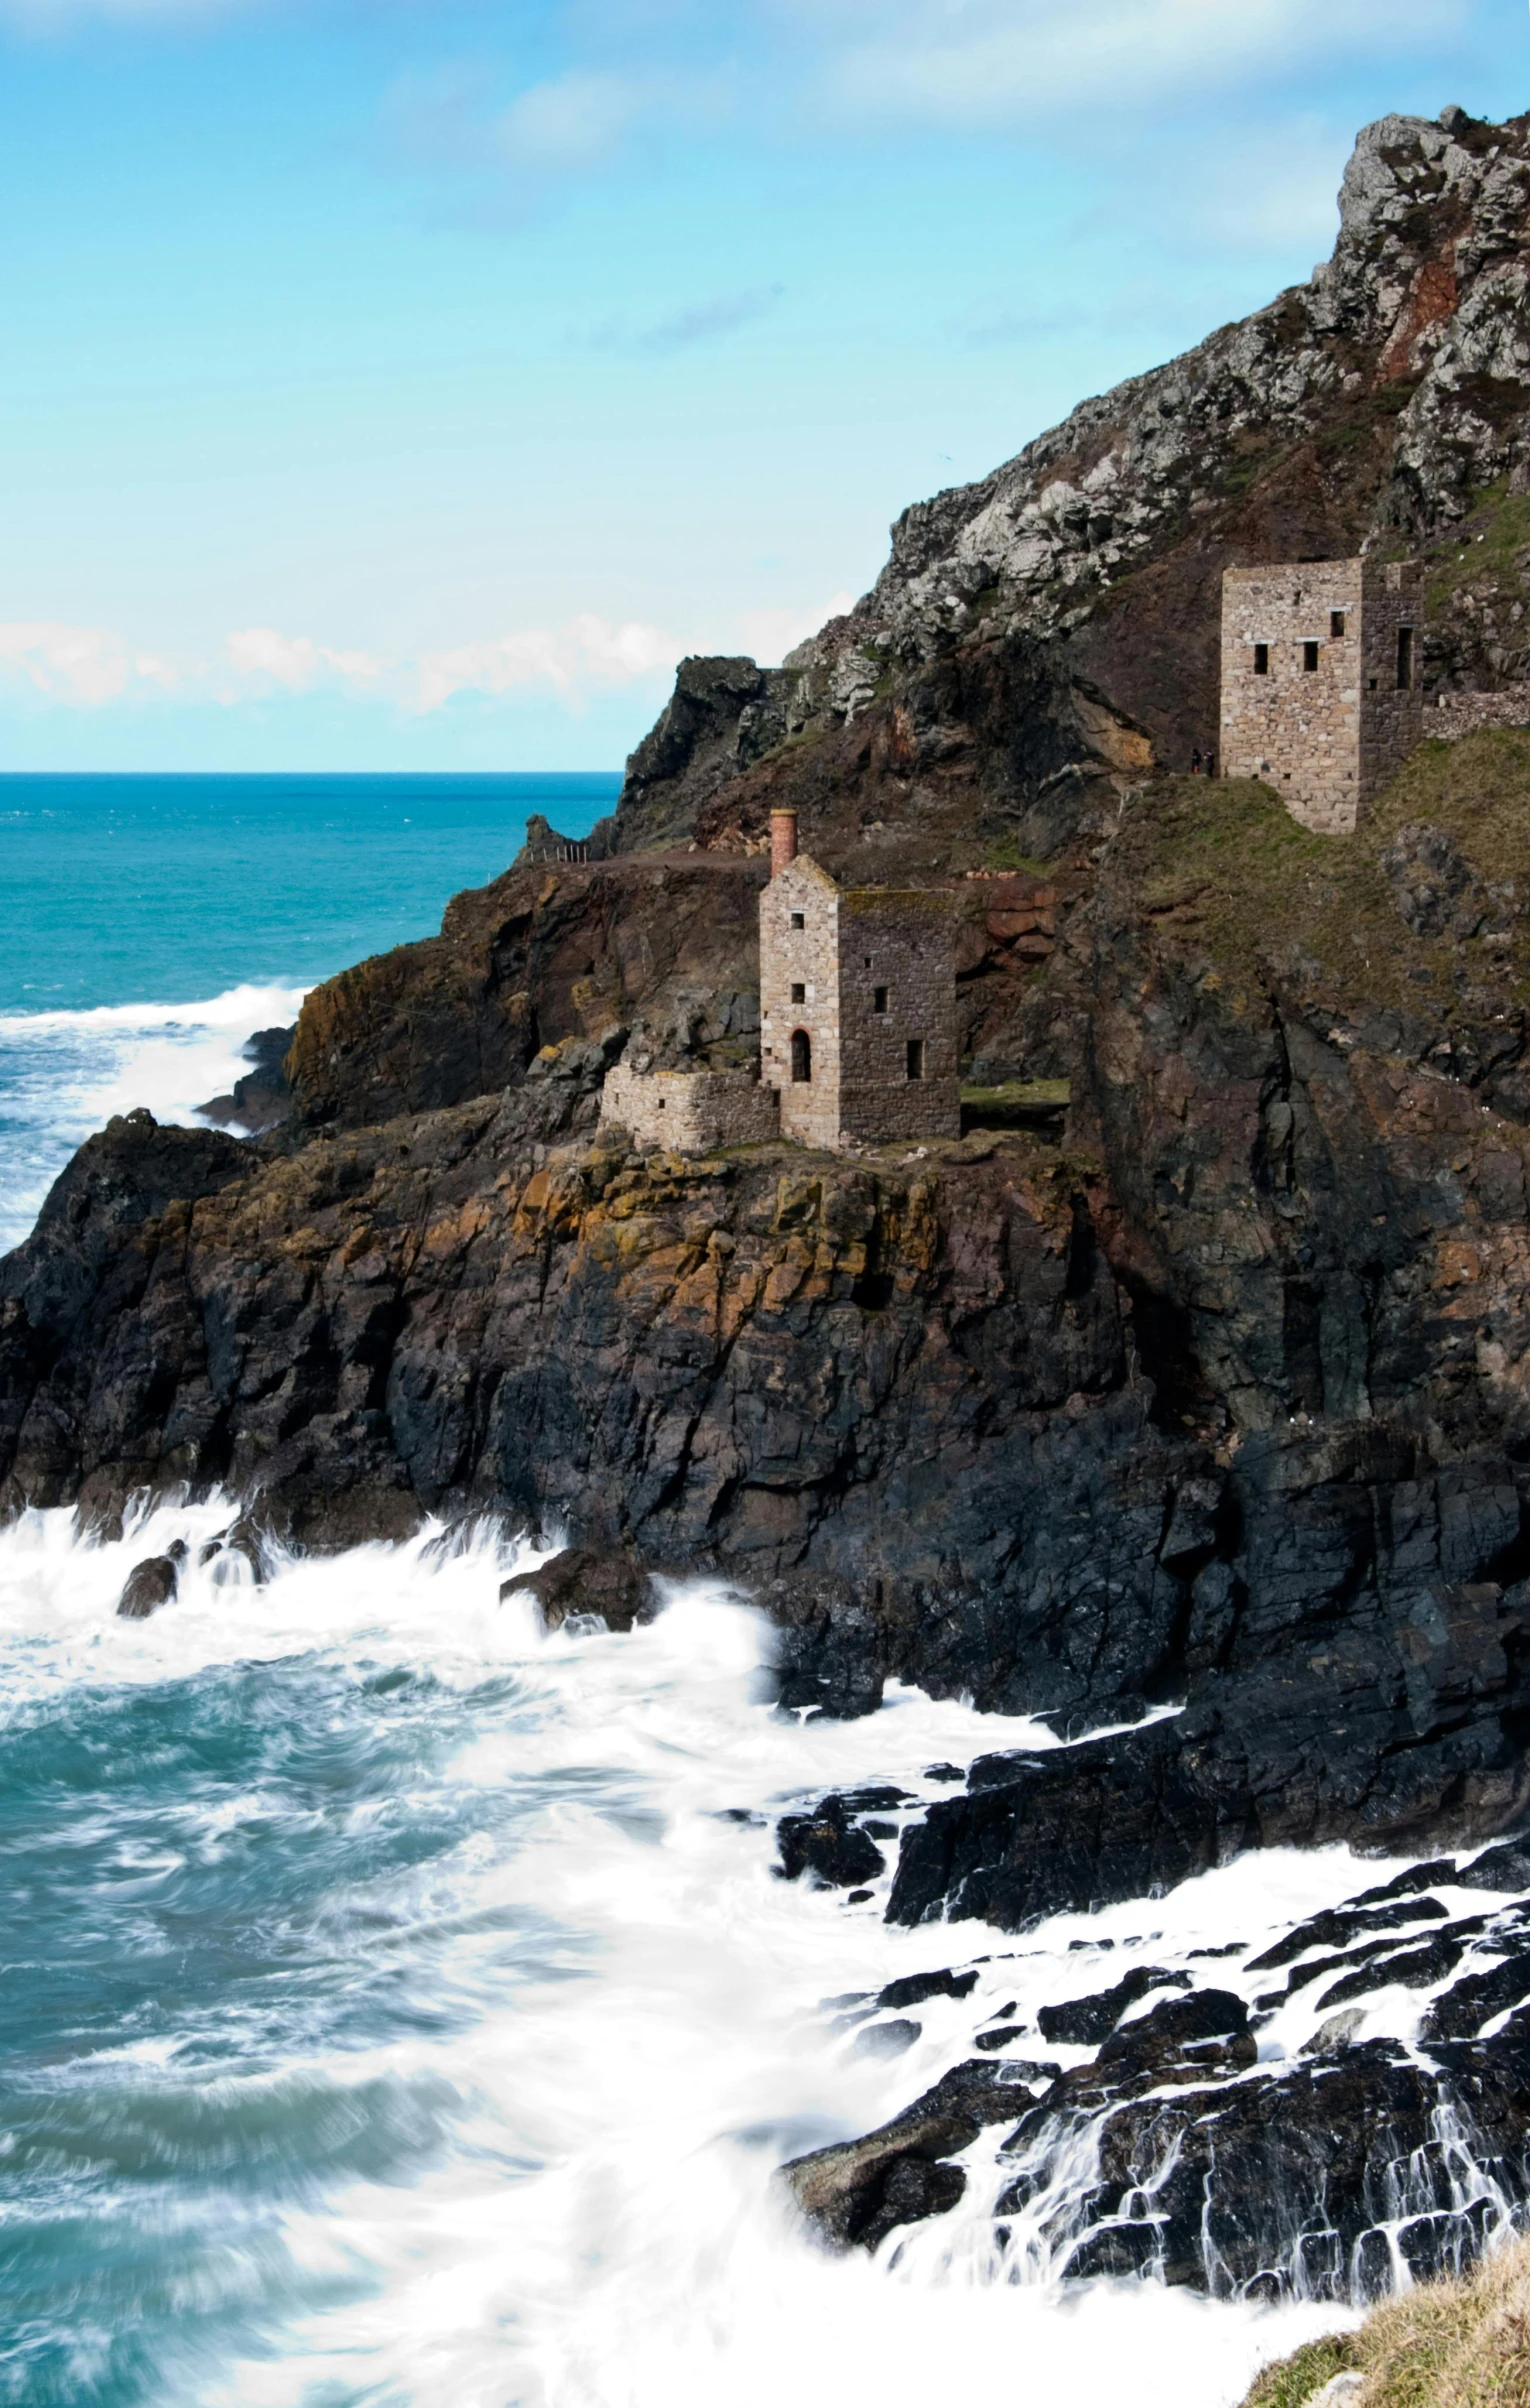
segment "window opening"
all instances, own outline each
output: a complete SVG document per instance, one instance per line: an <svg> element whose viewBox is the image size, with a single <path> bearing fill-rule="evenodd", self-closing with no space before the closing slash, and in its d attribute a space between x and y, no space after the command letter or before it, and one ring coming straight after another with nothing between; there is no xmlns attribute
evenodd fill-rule
<svg viewBox="0 0 1530 2408"><path fill-rule="evenodd" d="M1260 676L1269 675L1269 647L1267 643L1256 643L1253 648L1254 658L1254 674Z"/></svg>
<svg viewBox="0 0 1530 2408"><path fill-rule="evenodd" d="M799 1029L793 1032L791 1042L792 1077L794 1083L811 1083L811 1044L808 1032Z"/></svg>
<svg viewBox="0 0 1530 2408"><path fill-rule="evenodd" d="M1310 640L1303 643L1303 671L1309 673L1316 672L1319 664L1319 645L1317 641Z"/></svg>
<svg viewBox="0 0 1530 2408"><path fill-rule="evenodd" d="M1412 689L1414 674L1414 629L1410 626L1403 626L1398 629L1397 652L1397 688L1402 689Z"/></svg>
<svg viewBox="0 0 1530 2408"><path fill-rule="evenodd" d="M667 1108L667 1099L660 1096L657 1100L657 1108L661 1111Z"/></svg>
<svg viewBox="0 0 1530 2408"><path fill-rule="evenodd" d="M805 915L801 912L795 911L791 913L790 922L791 928L795 931L802 931L805 926Z"/></svg>
<svg viewBox="0 0 1530 2408"><path fill-rule="evenodd" d="M793 983L791 989L791 999L794 1004L804 1003L806 999L804 983Z"/></svg>
<svg viewBox="0 0 1530 2408"><path fill-rule="evenodd" d="M874 991L874 1012L878 1014L886 1014L889 1007L888 1001L889 991L886 986L877 986Z"/></svg>
<svg viewBox="0 0 1530 2408"><path fill-rule="evenodd" d="M925 1072L925 1042L922 1038L908 1039L906 1055L908 1079L912 1081L924 1080Z"/></svg>
<svg viewBox="0 0 1530 2408"><path fill-rule="evenodd" d="M1346 614L1344 610L1337 609L1330 612L1330 636L1334 639L1342 639L1346 633Z"/></svg>

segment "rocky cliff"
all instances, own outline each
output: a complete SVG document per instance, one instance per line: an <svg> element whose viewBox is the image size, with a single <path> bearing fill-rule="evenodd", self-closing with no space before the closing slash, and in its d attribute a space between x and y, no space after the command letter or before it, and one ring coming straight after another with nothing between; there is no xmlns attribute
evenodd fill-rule
<svg viewBox="0 0 1530 2408"><path fill-rule="evenodd" d="M1530 657L1525 565L1530 556L1530 352L1526 324L1530 120L1485 125L1451 109L1437 122L1392 116L1364 131L1344 177L1337 248L1309 281L1163 367L1087 402L983 481L916 504L893 527L891 559L870 594L773 672L742 663L687 662L664 721L634 757L613 837L626 850L689 832L709 847L755 841L772 800L797 803L809 843L870 841L908 866L966 864L978 847L1006 840L1050 861L1101 830L1122 783L1216 745L1219 582L1225 566L1376 549L1425 554L1431 565L1430 685L1480 687L1524 676Z"/></svg>
<svg viewBox="0 0 1530 2408"><path fill-rule="evenodd" d="M911 512L875 594L783 674L715 662L689 679L636 766L615 838L695 832L663 850L529 863L450 907L440 936L362 965L309 997L287 1063L295 1116L255 1146L128 1118L85 1147L0 1277L0 1502L71 1502L110 1517L136 1489L223 1483L273 1526L324 1542L489 1508L669 1567L719 1563L767 1599L781 1625L786 1696L859 1712L893 1673L1086 1728L1173 1703L1183 1715L1117 1746L979 1781L908 1837L895 1911L1040 1911L1021 1834L1041 1821L1092 1833L1062 1888L1165 1879L1245 1838L1489 1831L1519 1813L1530 1690L1530 1345L1525 1268L1530 1098L1530 739L1502 730L1424 747L1357 838L1311 836L1260 789L1149 773L1206 722L1215 577L1226 558L1452 537L1433 655L1440 675L1498 674L1459 601L1464 535L1487 513L1504 629L1526 408L1524 274L1530 134L1450 119L1371 128L1348 174L1339 250L1307 288L1073 418L979 488ZM595 1130L597 1085L611 1059L744 1061L756 1042L758 817L776 795L798 801L823 857L855 877L942 873L959 892L963 1043L976 1071L1069 1081L1065 1139L977 1128L962 1142L828 1159L768 1146L696 1161L633 1155Z"/></svg>

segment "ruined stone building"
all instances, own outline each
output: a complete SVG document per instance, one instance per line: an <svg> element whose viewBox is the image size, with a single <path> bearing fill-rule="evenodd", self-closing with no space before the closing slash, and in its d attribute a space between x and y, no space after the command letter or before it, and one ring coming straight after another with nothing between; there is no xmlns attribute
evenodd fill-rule
<svg viewBox="0 0 1530 2408"><path fill-rule="evenodd" d="M817 1149L837 1150L850 1141L880 1142L960 1134L960 1100L954 953L954 897L939 890L846 888L797 848L796 814L772 813L772 875L760 902L761 1053L758 1078L750 1073L651 1071L621 1063L606 1076L600 1117L625 1128L640 1143L663 1143L683 1152L781 1135Z"/></svg>
<svg viewBox="0 0 1530 2408"><path fill-rule="evenodd" d="M1421 654L1423 615L1419 565L1357 558L1228 569L1223 580L1221 699L1221 770L1225 776L1256 778L1273 785L1297 819L1323 833L1352 833L1377 792L1422 738Z"/></svg>
<svg viewBox="0 0 1530 2408"><path fill-rule="evenodd" d="M952 896L939 890L843 888L820 866L797 851L795 813L772 814L772 877L760 900L761 1078L780 1093L781 1133L812 1146L834 1148L844 1139L876 1141L960 1134Z"/></svg>

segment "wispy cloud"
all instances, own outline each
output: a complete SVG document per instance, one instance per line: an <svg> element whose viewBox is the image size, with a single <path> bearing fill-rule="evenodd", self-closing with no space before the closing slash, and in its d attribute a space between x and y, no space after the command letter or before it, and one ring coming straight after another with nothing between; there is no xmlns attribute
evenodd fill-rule
<svg viewBox="0 0 1530 2408"><path fill-rule="evenodd" d="M842 590L814 609L768 608L742 613L736 624L750 655L765 664L779 663L784 655L835 617L850 611L855 597L847 590Z"/></svg>
<svg viewBox="0 0 1530 2408"><path fill-rule="evenodd" d="M664 354L721 339L769 312L785 293L784 284L756 286L695 303L647 326L634 328L618 320L606 321L590 338L596 348L628 352Z"/></svg>
<svg viewBox="0 0 1530 2408"><path fill-rule="evenodd" d="M175 666L158 655L134 648L111 629L39 621L0 623L0 676L53 701L91 709L123 698L131 693L164 695L175 690L180 682Z"/></svg>
<svg viewBox="0 0 1530 2408"><path fill-rule="evenodd" d="M166 701L235 707L280 698L332 693L376 702L411 716L429 716L460 698L550 694L574 711L598 694L664 681L688 648L739 639L759 659L772 662L853 603L847 590L812 608L770 608L742 614L725 636L716 626L694 631L691 644L656 624L580 613L555 626L526 628L398 658L258 626L232 631L209 656L173 658L134 645L116 630L51 622L0 623L0 686L58 705L85 711Z"/></svg>
<svg viewBox="0 0 1530 2408"><path fill-rule="evenodd" d="M385 154L395 168L431 174L478 192L477 215L518 220L535 213L554 193L585 180L612 174L646 151L713 132L731 116L736 98L733 74L677 63L669 67L635 66L623 59L609 65L579 66L527 85L505 99L503 71L481 60L449 62L431 73L401 78L383 100L380 123Z"/></svg>
<svg viewBox="0 0 1530 2408"><path fill-rule="evenodd" d="M1346 58L1372 56L1379 40L1395 52L1414 38L1435 45L1467 12L1464 0L1289 0L856 0L854 0L779 0L778 17L820 45L825 55L824 96L830 105L860 116L952 126L1009 125L1035 133L1040 111L1086 107L1114 115L1171 97L1182 102L1274 73L1282 78Z"/></svg>
<svg viewBox="0 0 1530 2408"><path fill-rule="evenodd" d="M528 630L425 655L405 675L403 694L410 708L436 710L460 693L499 695L541 685L571 700L593 686L620 686L673 670L684 647L662 629L639 621L616 625L587 612L552 630Z"/></svg>
<svg viewBox="0 0 1530 2408"><path fill-rule="evenodd" d="M685 647L666 631L643 622L614 623L585 612L556 627L524 629L398 660L261 626L233 631L211 657L171 659L135 646L114 630L42 621L0 624L0 685L78 710L173 699L232 707L252 701L329 692L376 700L413 715L437 712L458 696L549 691L574 708L595 691L633 685L671 671Z"/></svg>

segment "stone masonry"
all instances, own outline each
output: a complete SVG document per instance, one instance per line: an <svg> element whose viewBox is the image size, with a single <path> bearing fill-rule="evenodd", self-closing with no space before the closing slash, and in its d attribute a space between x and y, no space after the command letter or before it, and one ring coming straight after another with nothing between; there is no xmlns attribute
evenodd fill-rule
<svg viewBox="0 0 1530 2408"><path fill-rule="evenodd" d="M961 1133L954 957L954 897L937 890L844 889L812 859L795 853L795 837L773 828L773 875L760 904L762 1081L779 1089L782 1134L831 1151L847 1140L883 1141Z"/></svg>
<svg viewBox="0 0 1530 2408"><path fill-rule="evenodd" d="M1229 569L1223 578L1221 768L1225 776L1259 778L1273 785L1295 817L1320 833L1352 833L1381 786L1422 738L1422 586L1419 565L1357 558Z"/></svg>
<svg viewBox="0 0 1530 2408"><path fill-rule="evenodd" d="M761 1058L758 1081L749 1073L650 1071L619 1063L604 1079L600 1119L626 1129L637 1143L688 1152L782 1136L819 1150L837 1151L847 1142L958 1136L961 1124L955 977L955 896L940 890L847 889L796 847L796 814L777 811L772 820L772 876L760 899Z"/></svg>
<svg viewBox="0 0 1530 2408"><path fill-rule="evenodd" d="M776 1095L750 1072L640 1072L620 1062L606 1074L601 1097L600 1122L622 1126L639 1146L658 1145L680 1152L707 1152L716 1147L766 1141L779 1135L780 1117Z"/></svg>

